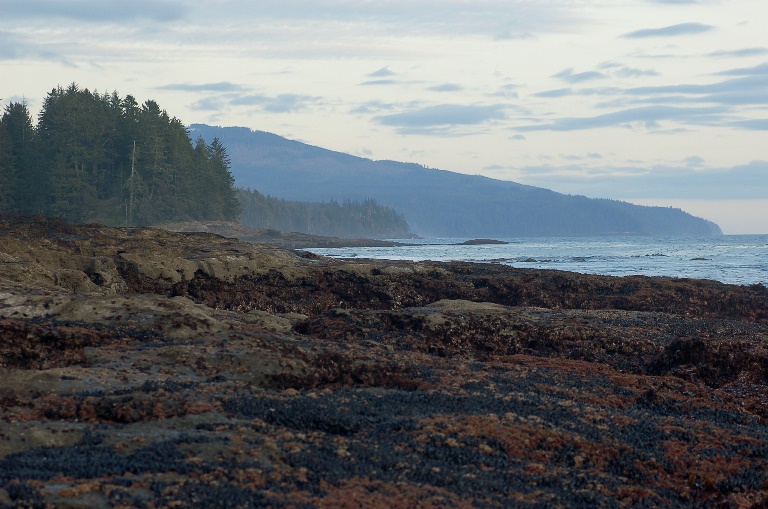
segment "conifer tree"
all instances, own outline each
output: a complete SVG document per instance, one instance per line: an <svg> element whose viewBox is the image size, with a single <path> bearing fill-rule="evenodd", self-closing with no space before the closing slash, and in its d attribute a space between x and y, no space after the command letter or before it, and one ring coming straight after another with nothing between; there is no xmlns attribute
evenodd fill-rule
<svg viewBox="0 0 768 509"><path fill-rule="evenodd" d="M38 128L47 165L52 189L52 200L50 213L74 221L83 221L92 217L96 211L97 190L96 185L96 174L101 154L96 135L94 97L88 90L81 90L73 83L66 89L58 88L51 91L45 100L38 123Z"/></svg>
<svg viewBox="0 0 768 509"><path fill-rule="evenodd" d="M99 221L117 225L141 225L167 221L197 219L236 219L239 210L225 148L217 141L211 145L193 146L186 128L179 119L170 117L155 101L147 100L140 106L133 96L120 97L117 92L101 93L82 88L73 83L65 88L55 87L46 97L35 128L25 104L13 103L5 107L0 136L0 211L52 214L74 221Z"/></svg>
<svg viewBox="0 0 768 509"><path fill-rule="evenodd" d="M4 123L0 121L0 211L16 212L17 208L15 202L15 188L16 172L14 168L11 147L11 141Z"/></svg>
<svg viewBox="0 0 768 509"><path fill-rule="evenodd" d="M297 203L265 197L257 192L238 193L235 189L227 151L218 138L208 144L201 138L193 143L186 128L179 119L172 117L152 99L139 104L133 96L120 97L117 92L99 93L73 83L64 88L58 85L46 96L35 127L25 104L13 103L6 106L0 124L0 211L56 215L71 221L98 221L114 225L146 225L160 222L211 219L238 220L244 202L243 217L270 228L347 236L351 235L384 236L407 232L407 225L400 215L371 201L318 204Z"/></svg>
<svg viewBox="0 0 768 509"><path fill-rule="evenodd" d="M212 202L213 208L210 213L221 218L236 219L239 215L241 209L234 186L234 178L230 172L231 162L226 150L218 138L214 138L211 144L208 148L209 156L209 164L208 179L209 189L213 196Z"/></svg>
<svg viewBox="0 0 768 509"><path fill-rule="evenodd" d="M11 162L11 173L8 177L8 182L12 205L11 209L6 209L14 212L28 214L44 214L47 204L48 179L40 158L37 132L34 126L27 106L23 103L14 102L6 106L2 119L2 123L5 127L8 140Z"/></svg>

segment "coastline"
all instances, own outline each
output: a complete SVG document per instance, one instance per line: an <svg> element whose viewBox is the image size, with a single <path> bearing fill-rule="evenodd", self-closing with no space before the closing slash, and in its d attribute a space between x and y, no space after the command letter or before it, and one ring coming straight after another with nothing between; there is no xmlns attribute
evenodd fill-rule
<svg viewBox="0 0 768 509"><path fill-rule="evenodd" d="M287 249L318 248L365 247L394 247L408 245L403 243L388 240L376 239L343 238L337 237L321 236L296 232L283 232L272 229L261 229L246 227L237 223L218 221L209 221L205 222L190 222L161 224L157 226L169 231L187 233L201 232L214 234L256 244L266 244Z"/></svg>
<svg viewBox="0 0 768 509"><path fill-rule="evenodd" d="M368 258L419 261L423 260L446 261L466 261L504 264L519 268L569 271L587 274L622 276L640 275L652 277L669 277L716 280L727 283L745 285L757 284L768 285L768 235L739 235L714 237L585 237L574 238L558 237L510 238L500 239L504 244L465 244L463 239L422 239L410 242L408 246L394 248L380 247L356 248L308 248L314 253L340 259Z"/></svg>
<svg viewBox="0 0 768 509"><path fill-rule="evenodd" d="M696 507L709 504L768 504L768 399L768 289L672 278L598 276L488 264L335 259L203 233L176 233L160 229L119 229L36 218L0 219L0 448L0 506L24 503L143 507L177 504L328 507L345 503L378 507L509 505L513 504Z"/></svg>

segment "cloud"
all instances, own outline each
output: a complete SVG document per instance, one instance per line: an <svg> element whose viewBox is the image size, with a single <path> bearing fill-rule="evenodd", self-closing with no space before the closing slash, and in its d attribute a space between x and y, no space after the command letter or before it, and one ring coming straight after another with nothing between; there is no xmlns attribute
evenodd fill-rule
<svg viewBox="0 0 768 509"><path fill-rule="evenodd" d="M603 73L595 71L590 71L578 73L573 74L572 69L567 69L558 73L554 76L564 81L571 83L577 83L597 79L602 79L606 77Z"/></svg>
<svg viewBox="0 0 768 509"><path fill-rule="evenodd" d="M308 109L313 104L317 103L319 98L307 95L289 94L282 94L275 96L271 96L256 94L238 97L230 101L230 104L234 106L260 106L263 111L273 113L292 113Z"/></svg>
<svg viewBox="0 0 768 509"><path fill-rule="evenodd" d="M724 57L728 58L735 57L748 57L761 55L768 54L768 48L754 47L752 48L745 48L734 50L721 50L713 52L708 54L708 56L717 57Z"/></svg>
<svg viewBox="0 0 768 509"><path fill-rule="evenodd" d="M382 125L404 127L420 127L462 125L475 125L484 123L490 120L498 120L506 118L503 106L499 105L482 106L478 105L463 105L443 104L441 105L431 106L407 112L374 117L375 121Z"/></svg>
<svg viewBox="0 0 768 509"><path fill-rule="evenodd" d="M764 74L768 74L768 62L753 66L755 67L733 69L725 71L722 71L715 74L722 75L747 76Z"/></svg>
<svg viewBox="0 0 768 509"><path fill-rule="evenodd" d="M26 53L29 53L29 47L23 44L15 35L5 31L0 31L0 59L7 60L12 60L20 58Z"/></svg>
<svg viewBox="0 0 768 509"><path fill-rule="evenodd" d="M391 34L393 30L403 33L449 33L453 36L473 34L485 35L494 39L523 38L535 33L549 32L554 33L570 30L574 24L584 21L577 11L569 6L541 2L537 0L475 0L471 2L464 0L419 1L407 0L390 0L379 2L359 2L347 0L282 0L278 2L260 2L257 11L260 18L266 19L302 21L315 20L326 23L362 24L370 31L372 27L378 27ZM248 17L253 16L250 2L240 6L238 14Z"/></svg>
<svg viewBox="0 0 768 509"><path fill-rule="evenodd" d="M383 77L396 75L398 73L396 73L392 71L387 67L383 67L383 68L368 74L367 76L372 77Z"/></svg>
<svg viewBox="0 0 768 509"><path fill-rule="evenodd" d="M397 80L387 79L382 79L380 80L372 80L363 82L359 84L360 86L383 85L390 85L401 84L401 82Z"/></svg>
<svg viewBox="0 0 768 509"><path fill-rule="evenodd" d="M385 2L358 2L347 0L267 0L255 3L239 0L213 0L209 2L186 2L182 0L134 0L127 2L96 0L0 0L0 28L33 34L30 40L69 44L73 49L66 52L60 47L53 50L82 65L119 59L151 62L163 57L171 60L174 54L200 50L198 60L209 57L208 49L215 47L219 54L234 57L304 60L330 58L365 58L382 62L435 55L440 49L413 42L421 38L474 36L494 40L503 31L516 38L522 34L561 33L573 30L574 24L586 22L585 15L567 5L544 5L536 0L478 0L471 2L464 0L389 0ZM29 52L20 54L2 43L0 51L7 58L44 58ZM392 77L387 66L370 79ZM185 58L173 62L177 67L190 60ZM410 39L410 44L392 43L397 40ZM56 60L47 54L45 60Z"/></svg>
<svg viewBox="0 0 768 509"><path fill-rule="evenodd" d="M675 104L679 105L684 104L718 104L728 106L764 106L766 103L766 92L759 90L733 90L710 94L690 96L692 95L662 95L633 99L622 98L602 103L597 106L603 107L612 107L625 106L629 104Z"/></svg>
<svg viewBox="0 0 768 509"><path fill-rule="evenodd" d="M625 108L631 105L663 105L688 106L693 105L710 106L714 104L733 107L742 106L755 106L764 107L768 106L768 64L762 64L754 67L724 71L717 74L742 76L706 84L683 84L660 86L650 86L625 88L611 87L585 88L567 88L548 90L532 94L534 97L555 98L571 95L588 96L598 96L605 99L594 105L599 108Z"/></svg>
<svg viewBox="0 0 768 509"><path fill-rule="evenodd" d="M228 82L220 82L216 83L196 84L182 83L170 84L158 87L159 90L171 90L193 92L235 92L245 90L242 86Z"/></svg>
<svg viewBox="0 0 768 509"><path fill-rule="evenodd" d="M427 88L427 90L439 92L452 92L459 91L463 90L463 87L457 84L451 83L444 83L444 84L432 86Z"/></svg>
<svg viewBox="0 0 768 509"><path fill-rule="evenodd" d="M768 101L768 73L751 75L703 85L695 85L689 84L647 87L637 87L624 90L621 94L631 96L663 96L647 99L645 101L670 102L711 102L734 105L755 104L765 105ZM736 70L725 72L731 74L737 74ZM684 96L700 96L687 98Z"/></svg>
<svg viewBox="0 0 768 509"><path fill-rule="evenodd" d="M493 97L501 97L509 99L515 99L519 97L517 90L520 86L516 84L507 84L502 86L495 92L487 94L488 96Z"/></svg>
<svg viewBox="0 0 768 509"><path fill-rule="evenodd" d="M606 114L591 117L571 118L562 118L546 124L520 126L511 128L515 131L570 131L617 126L630 127L635 124L639 124L651 129L659 127L658 121L671 120L685 123L702 124L709 124L720 119L728 111L720 107L687 108L666 106L649 106L628 109Z"/></svg>
<svg viewBox="0 0 768 509"><path fill-rule="evenodd" d="M536 97L553 98L568 96L573 94L573 88L562 88L560 89L551 90L535 93L532 95Z"/></svg>
<svg viewBox="0 0 768 509"><path fill-rule="evenodd" d="M225 105L225 101L218 97L216 98L205 98L197 101L190 105L190 108L195 111L221 111Z"/></svg>
<svg viewBox="0 0 768 509"><path fill-rule="evenodd" d="M768 119L752 119L750 120L746 120L731 122L730 125L741 129L749 130L753 130L768 131Z"/></svg>
<svg viewBox="0 0 768 509"><path fill-rule="evenodd" d="M602 63L598 67L599 69L608 70L612 76L630 77L656 76L660 74L654 70L648 70L632 68L620 63L610 61Z"/></svg>
<svg viewBox="0 0 768 509"><path fill-rule="evenodd" d="M657 135L674 135L682 133L690 132L690 129L682 128L675 128L671 129L658 129L651 132L650 134Z"/></svg>
<svg viewBox="0 0 768 509"><path fill-rule="evenodd" d="M643 29L635 31L622 35L625 38L638 38L661 37L666 37L686 35L696 34L714 30L714 26L698 23L684 23L655 29Z"/></svg>
<svg viewBox="0 0 768 509"><path fill-rule="evenodd" d="M665 4L677 5L690 4L698 4L703 3L699 0L650 0L652 3Z"/></svg>
<svg viewBox="0 0 768 509"><path fill-rule="evenodd" d="M19 35L4 31L0 31L0 60L17 60L29 58L49 61L58 62L70 67L77 67L63 55L67 48L66 45L41 43Z"/></svg>
<svg viewBox="0 0 768 509"><path fill-rule="evenodd" d="M652 76L657 76L660 74L654 70L646 70L626 67L622 67L614 72L615 75L622 77L626 77L630 78Z"/></svg>
<svg viewBox="0 0 768 509"><path fill-rule="evenodd" d="M596 168L574 164L563 166L528 166L520 169L521 176L517 180L521 183L555 189L561 192L597 197L615 198L619 195L622 199L639 198L705 199L765 199L764 191L768 186L768 161L754 161L750 163L726 168L706 168L701 165L696 155L683 161L682 166L641 166L635 165L600 167Z"/></svg>
<svg viewBox="0 0 768 509"><path fill-rule="evenodd" d="M386 111L391 111L396 107L390 103L386 103L379 101L369 101L351 109L349 113L356 114L372 114L377 112Z"/></svg>
<svg viewBox="0 0 768 509"><path fill-rule="evenodd" d="M99 23L106 22L123 23L127 20L140 19L146 19L159 22L173 21L182 18L190 10L183 1L157 0L132 0L128 2L118 2L98 0L70 0L65 2L58 0L37 0L9 1L0 2L2 14L5 19L48 19L52 17Z"/></svg>
<svg viewBox="0 0 768 509"><path fill-rule="evenodd" d="M567 160L577 161L579 160L592 159L594 160L603 159L603 156L601 154L592 152L594 153L589 153L585 155L578 155L574 154L566 155L561 155L561 157Z"/></svg>

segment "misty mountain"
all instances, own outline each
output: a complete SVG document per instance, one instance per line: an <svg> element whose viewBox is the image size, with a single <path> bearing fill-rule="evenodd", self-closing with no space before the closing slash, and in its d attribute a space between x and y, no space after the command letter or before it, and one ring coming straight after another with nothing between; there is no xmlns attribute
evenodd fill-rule
<svg viewBox="0 0 768 509"><path fill-rule="evenodd" d="M673 208L639 206L620 201L567 195L541 188L474 175L467 175L425 167L419 164L388 161L375 161L313 146L268 133L241 127L216 127L193 123L190 127L192 139L200 136L208 142L217 137L227 149L231 162L231 171L237 186L257 190L266 195L297 201L362 200L370 199L394 209L404 216L414 233L434 237L479 237L612 235L617 234L650 235L715 235L723 233L716 224Z"/></svg>

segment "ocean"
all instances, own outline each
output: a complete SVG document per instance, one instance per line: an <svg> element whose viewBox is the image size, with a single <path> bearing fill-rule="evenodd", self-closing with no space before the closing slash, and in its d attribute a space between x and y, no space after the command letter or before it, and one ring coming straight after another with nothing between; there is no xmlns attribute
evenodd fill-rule
<svg viewBox="0 0 768 509"><path fill-rule="evenodd" d="M761 284L768 286L768 235L726 235L710 237L647 237L641 236L621 237L534 237L507 239L496 239L508 244L461 245L469 239L390 239L407 245L398 247L342 248L311 248L306 250L322 255L337 258L365 258L403 260L463 261L506 264L518 268L552 269L592 274L621 276L630 275L660 276L716 280L724 283L744 285Z"/></svg>

